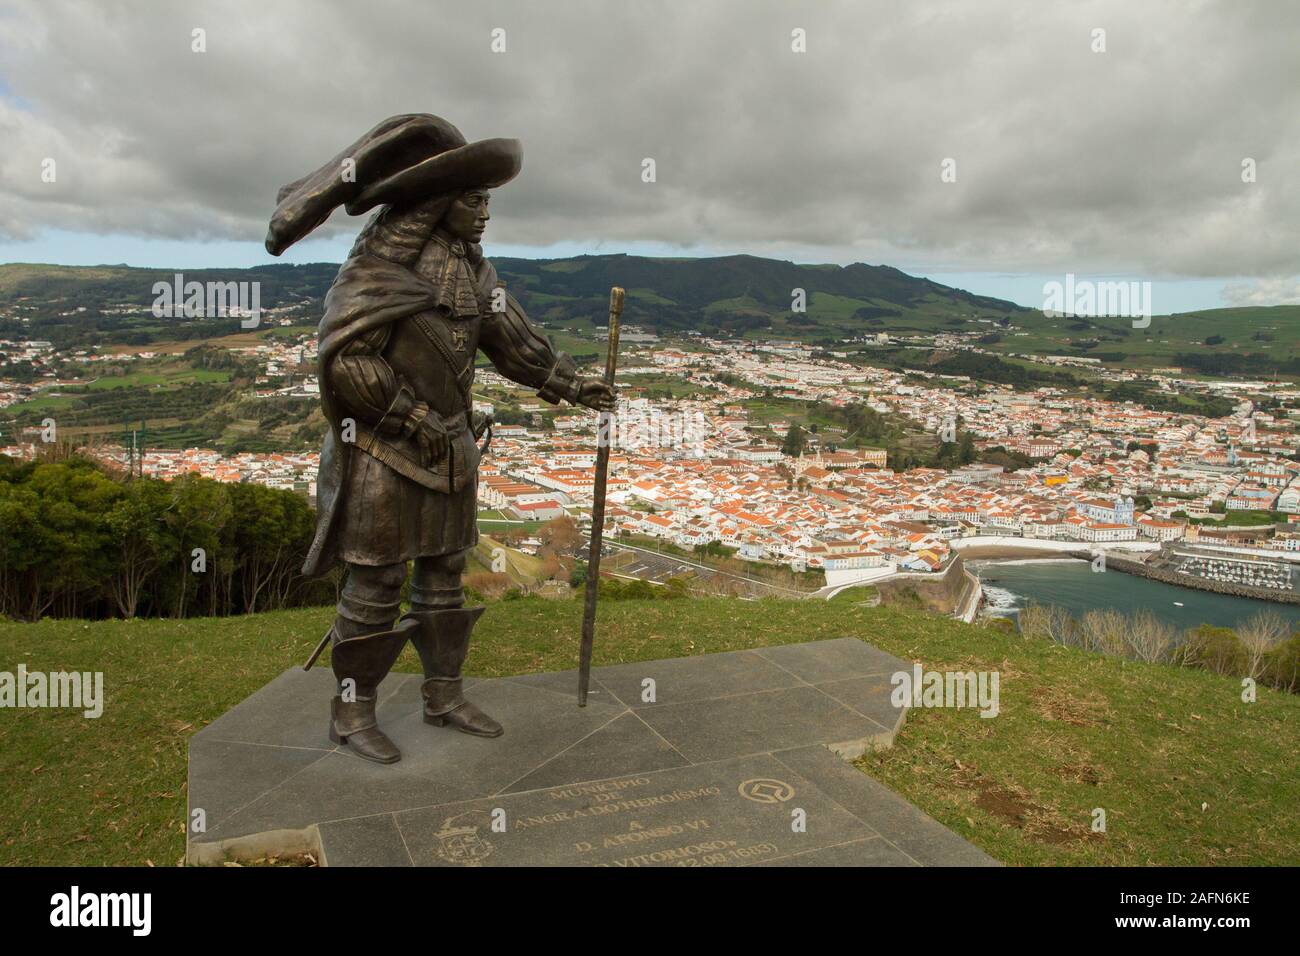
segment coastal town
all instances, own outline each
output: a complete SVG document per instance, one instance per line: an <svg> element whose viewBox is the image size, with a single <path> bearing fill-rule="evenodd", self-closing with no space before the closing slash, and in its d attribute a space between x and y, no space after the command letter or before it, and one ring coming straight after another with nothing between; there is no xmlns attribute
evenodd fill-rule
<svg viewBox="0 0 1300 956"><path fill-rule="evenodd" d="M632 330L618 377L621 401L613 422L606 535L654 539L690 552L718 545L744 561L824 572L828 585L866 581L897 572L927 573L946 569L953 553L974 538L1068 549L1206 546L1246 555L1300 559L1300 432L1293 417L1300 391L1287 384L1195 381L1172 369L1113 373L1124 379L1143 378L1165 392L1206 391L1233 399L1233 413L1219 419L1073 395L1053 386L1027 390L918 371L881 368L799 342L722 340L696 334L668 343ZM598 416L568 406L554 409L487 368L478 371L474 408L492 415L504 401L524 414L523 422L496 423L480 475L480 508L503 522L543 522L567 514L586 521L591 502ZM314 500L318 454L310 450L225 455L208 448L137 448L115 439L93 445L93 454L144 475L168 480L184 474L298 490ZM950 467L893 467L885 448L863 443L837 425L799 427L794 418L801 408L846 409L860 406L950 444L967 435L973 459ZM314 336L264 338L230 350L261 369L251 391L259 398L317 398ZM58 376L24 384L5 381L0 373L0 404L58 391ZM1212 564L1188 564L1186 574L1247 575L1265 587L1291 588L1290 574L1227 570ZM47 342L0 342L0 353L38 364L52 355ZM28 458L39 452L40 429L30 429L0 453ZM990 449L1017 457L1020 468L980 459ZM88 352L66 357L84 366L98 357ZM1235 517L1266 516L1243 528ZM797 450L787 441L793 428L800 432Z"/></svg>

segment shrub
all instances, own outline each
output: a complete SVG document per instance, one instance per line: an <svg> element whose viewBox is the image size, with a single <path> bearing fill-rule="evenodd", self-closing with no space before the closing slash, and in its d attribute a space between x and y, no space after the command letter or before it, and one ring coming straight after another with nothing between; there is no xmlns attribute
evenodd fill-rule
<svg viewBox="0 0 1300 956"><path fill-rule="evenodd" d="M508 575L500 572L480 571L466 574L463 579L464 585L477 594L488 600L501 598L510 590L512 583Z"/></svg>
<svg viewBox="0 0 1300 956"><path fill-rule="evenodd" d="M1221 675L1234 676L1244 673L1246 669L1247 655L1244 647L1231 629L1204 624L1189 633L1180 656L1185 665L1205 669Z"/></svg>
<svg viewBox="0 0 1300 956"><path fill-rule="evenodd" d="M985 627L995 632L1007 634L1014 634L1016 630L1015 623L1010 618L1002 617L995 617L988 619L985 623Z"/></svg>
<svg viewBox="0 0 1300 956"><path fill-rule="evenodd" d="M1031 605L1024 608L1017 617L1021 633L1027 637L1044 639L1068 646L1080 646L1077 623L1065 609L1055 606Z"/></svg>
<svg viewBox="0 0 1300 956"><path fill-rule="evenodd" d="M1231 629L1204 624L1187 632L1180 645L1176 630L1146 609L1129 616L1112 609L1090 611L1077 620L1060 607L1029 605L1018 614L1020 634L1030 639L1044 639L1110 656L1118 656L1149 663L1165 663L1207 670L1226 677L1249 677L1274 688L1292 693L1300 692L1300 631L1283 638L1290 626L1273 611L1259 613L1241 625L1239 634Z"/></svg>
<svg viewBox="0 0 1300 956"><path fill-rule="evenodd" d="M1238 626L1236 633L1242 645L1245 656L1244 676L1259 679L1263 674L1269 653L1276 647L1286 640L1291 631L1289 623L1277 612L1271 610L1256 614Z"/></svg>
<svg viewBox="0 0 1300 956"><path fill-rule="evenodd" d="M1176 642L1176 632L1173 626L1160 620L1149 610L1144 609L1136 613L1131 620L1124 636L1127 649L1126 654L1129 658L1150 663L1166 662L1171 659Z"/></svg>
<svg viewBox="0 0 1300 956"><path fill-rule="evenodd" d="M1296 632L1284 641L1272 648L1265 656L1262 677L1263 681L1270 686L1294 693L1300 690L1300 632Z"/></svg>
<svg viewBox="0 0 1300 956"><path fill-rule="evenodd" d="M1128 647L1126 634L1129 624L1125 615L1115 609L1099 609L1086 612L1079 621L1079 626L1081 646L1088 650L1107 655L1126 656Z"/></svg>
<svg viewBox="0 0 1300 956"><path fill-rule="evenodd" d="M669 599L681 599L689 596L689 584L686 578L682 577L673 577L668 580L664 589L663 597Z"/></svg>

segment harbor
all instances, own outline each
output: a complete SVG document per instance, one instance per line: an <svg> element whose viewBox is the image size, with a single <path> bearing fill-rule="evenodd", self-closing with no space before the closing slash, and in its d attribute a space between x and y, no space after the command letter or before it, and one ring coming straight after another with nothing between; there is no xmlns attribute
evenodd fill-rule
<svg viewBox="0 0 1300 956"><path fill-rule="evenodd" d="M1021 609L1032 604L1060 606L1076 617L1093 610L1112 608L1128 614L1145 609L1180 629L1191 629L1203 624L1234 628L1261 612L1276 612L1295 627L1300 627L1300 605L1181 586L1148 576L1119 572L1113 559L1108 559L1105 571L1097 571L1094 562L1070 558L1058 558L1042 560L997 561L968 561L967 568L979 577L985 602L982 615L1015 619Z"/></svg>
<svg viewBox="0 0 1300 956"><path fill-rule="evenodd" d="M1216 557L1178 553L1172 560L1172 567L1179 574L1226 584L1235 584L1253 588L1265 588L1281 591L1295 591L1294 568L1266 561L1246 558Z"/></svg>

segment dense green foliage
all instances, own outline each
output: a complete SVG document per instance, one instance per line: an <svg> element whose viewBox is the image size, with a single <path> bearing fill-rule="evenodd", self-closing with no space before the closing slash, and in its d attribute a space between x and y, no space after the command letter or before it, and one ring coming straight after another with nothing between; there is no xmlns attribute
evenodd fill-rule
<svg viewBox="0 0 1300 956"><path fill-rule="evenodd" d="M321 603L332 599L332 583L305 581L298 572L314 532L315 516L304 496L255 484L226 484L190 475L168 482L152 479L121 480L86 459L21 463L0 455L0 614L30 621L44 616L69 617L226 615Z"/></svg>
<svg viewBox="0 0 1300 956"><path fill-rule="evenodd" d="M1205 375L1218 376L1247 376L1300 375L1300 357L1286 357L1261 353L1244 354L1209 349L1198 352L1180 353L1174 359L1178 365Z"/></svg>
<svg viewBox="0 0 1300 956"><path fill-rule="evenodd" d="M789 427L781 448L781 454L790 457L799 457L805 450L807 443L807 436L803 428L796 424Z"/></svg>
<svg viewBox="0 0 1300 956"><path fill-rule="evenodd" d="M928 353L911 353L900 350L894 358L899 368L920 369L942 375L967 377L978 381L1005 384L1018 389L1030 389L1046 386L1071 387L1078 384L1077 379L1067 372L1032 368L1008 362L996 356L966 351L954 353L933 362Z"/></svg>
<svg viewBox="0 0 1300 956"><path fill-rule="evenodd" d="M1098 389L1102 398L1118 402L1132 402L1154 410L1190 414L1196 414L1214 418L1225 417L1231 413L1235 404L1230 398L1192 393L1168 393L1132 382L1101 385Z"/></svg>

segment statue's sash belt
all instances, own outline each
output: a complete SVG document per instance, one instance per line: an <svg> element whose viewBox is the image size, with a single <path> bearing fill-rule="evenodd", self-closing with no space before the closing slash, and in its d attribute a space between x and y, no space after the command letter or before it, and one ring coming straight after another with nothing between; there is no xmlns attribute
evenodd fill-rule
<svg viewBox="0 0 1300 956"><path fill-rule="evenodd" d="M406 478L428 489L445 494L460 490L464 485L469 468L462 475L459 484L449 468L446 475L430 470L358 423L356 427L356 447ZM433 346L447 365L457 383L462 412L443 421L449 426L448 447L460 437L461 431L472 429L471 406L471 390L473 378L472 355L463 366L458 363L446 344L422 315L416 314L413 321ZM486 442L479 452L481 458L487 447Z"/></svg>
<svg viewBox="0 0 1300 956"><path fill-rule="evenodd" d="M451 474L444 475L430 470L358 423L356 427L356 447L406 478L424 487L447 495L462 488L468 469L458 486ZM456 440L457 432L448 435L449 442Z"/></svg>
<svg viewBox="0 0 1300 956"><path fill-rule="evenodd" d="M435 348L452 373L458 386L466 424L471 424L473 368L473 358L472 354L463 365L459 364L440 335L433 329L422 314L415 314L413 320L417 327Z"/></svg>

